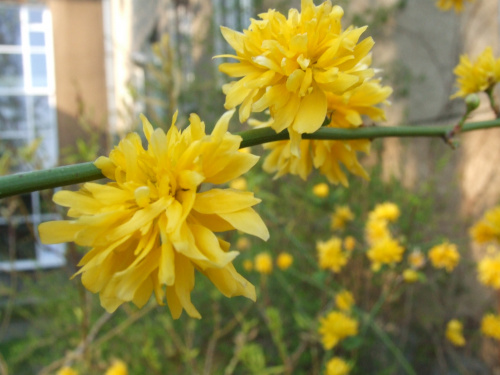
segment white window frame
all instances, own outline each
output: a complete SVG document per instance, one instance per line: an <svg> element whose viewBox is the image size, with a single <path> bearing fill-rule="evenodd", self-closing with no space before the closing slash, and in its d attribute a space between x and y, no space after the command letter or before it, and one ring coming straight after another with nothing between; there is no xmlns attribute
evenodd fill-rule
<svg viewBox="0 0 500 375"><path fill-rule="evenodd" d="M23 87L0 87L0 96L24 96L26 103L25 107L27 128L22 130L0 130L0 143L4 140L22 140L29 144L42 135L39 156L42 168L49 168L57 165L58 155L58 143L55 86L54 59L52 31L52 21L49 9L42 5L10 5L0 4L1 8L15 9L19 11L21 30L21 45L0 45L0 54L21 54L23 67ZM16 215L7 219L0 216L0 225L5 226L11 221L33 226L35 255L35 259L21 259L10 261L0 261L0 270L5 272L35 270L33 269L58 267L65 264L65 244L49 245L41 245L36 228L41 222L60 219L60 215L53 213L42 213L41 200L39 192L30 193L32 211L27 215ZM44 54L46 62L46 73L47 85L43 87L33 87L32 77L31 54ZM42 127L35 122L34 101L35 96L43 96L48 98L48 109L47 118ZM44 36L44 46L30 46L30 32L42 32ZM42 23L29 23L29 13L34 10L42 11ZM23 169L31 170L34 166L26 165ZM1 251L9 250L0 248Z"/></svg>

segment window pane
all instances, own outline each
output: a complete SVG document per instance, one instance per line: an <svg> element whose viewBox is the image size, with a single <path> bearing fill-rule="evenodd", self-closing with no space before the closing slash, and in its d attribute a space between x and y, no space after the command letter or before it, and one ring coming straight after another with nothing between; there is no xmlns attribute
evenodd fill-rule
<svg viewBox="0 0 500 375"><path fill-rule="evenodd" d="M45 34L42 32L30 32L30 45L33 46L45 46Z"/></svg>
<svg viewBox="0 0 500 375"><path fill-rule="evenodd" d="M31 259L35 259L36 257L35 243L30 228L27 224L21 223L16 226L10 226L4 225L0 226L0 261L9 261L12 256L14 260ZM14 252L10 256L9 252Z"/></svg>
<svg viewBox="0 0 500 375"><path fill-rule="evenodd" d="M41 9L33 9L29 10L29 23L33 24L36 23L42 23L43 10Z"/></svg>
<svg viewBox="0 0 500 375"><path fill-rule="evenodd" d="M20 23L19 10L15 8L0 8L0 44L7 45L20 45L21 41Z"/></svg>
<svg viewBox="0 0 500 375"><path fill-rule="evenodd" d="M48 83L47 76L46 56L43 54L31 54L31 58L32 80L32 87L47 87Z"/></svg>
<svg viewBox="0 0 500 375"><path fill-rule="evenodd" d="M52 126L52 112L49 103L48 96L33 96L34 110L34 115L35 127L40 128L44 128Z"/></svg>
<svg viewBox="0 0 500 375"><path fill-rule="evenodd" d="M26 105L26 98L23 96L0 96L0 131L13 130L27 130Z"/></svg>
<svg viewBox="0 0 500 375"><path fill-rule="evenodd" d="M24 85L23 75L22 54L0 54L0 87L23 87Z"/></svg>

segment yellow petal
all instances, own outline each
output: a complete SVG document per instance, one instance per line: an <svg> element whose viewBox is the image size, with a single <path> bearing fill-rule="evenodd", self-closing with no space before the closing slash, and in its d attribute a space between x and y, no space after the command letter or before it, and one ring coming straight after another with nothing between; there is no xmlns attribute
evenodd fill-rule
<svg viewBox="0 0 500 375"><path fill-rule="evenodd" d="M251 208L247 208L237 212L225 213L219 214L220 217L228 222L235 228L241 231L258 237L266 241L269 237L269 233L267 228L265 224L262 220L260 216Z"/></svg>
<svg viewBox="0 0 500 375"><path fill-rule="evenodd" d="M74 241L77 233L84 228L84 226L72 221L51 221L49 222L41 223L38 228L40 239L43 244L54 244L58 243Z"/></svg>
<svg viewBox="0 0 500 375"><path fill-rule="evenodd" d="M321 127L326 117L327 107L326 95L319 89L314 89L310 94L305 96L301 101L298 111L292 126L294 130L300 133L312 133Z"/></svg>
<svg viewBox="0 0 500 375"><path fill-rule="evenodd" d="M253 193L249 192L237 191L226 189L213 189L206 192L197 194L193 209L204 214L212 214L229 213L241 210L255 205L261 201L260 199L254 197Z"/></svg>

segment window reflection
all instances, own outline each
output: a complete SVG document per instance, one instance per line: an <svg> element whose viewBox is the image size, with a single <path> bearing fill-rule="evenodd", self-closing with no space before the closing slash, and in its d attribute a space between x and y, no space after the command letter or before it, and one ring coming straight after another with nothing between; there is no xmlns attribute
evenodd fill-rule
<svg viewBox="0 0 500 375"><path fill-rule="evenodd" d="M0 54L0 87L23 87L24 83L23 77L23 73L22 54Z"/></svg>
<svg viewBox="0 0 500 375"><path fill-rule="evenodd" d="M18 9L14 8L0 8L0 44L7 45L20 45L21 41L21 30L19 13Z"/></svg>
<svg viewBox="0 0 500 375"><path fill-rule="evenodd" d="M26 98L23 96L0 96L0 131L21 130L27 130L26 107Z"/></svg>

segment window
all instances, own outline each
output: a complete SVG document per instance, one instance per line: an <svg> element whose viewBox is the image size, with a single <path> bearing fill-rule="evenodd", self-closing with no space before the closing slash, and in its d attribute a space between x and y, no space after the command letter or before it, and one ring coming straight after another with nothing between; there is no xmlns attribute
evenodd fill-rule
<svg viewBox="0 0 500 375"><path fill-rule="evenodd" d="M55 106L55 95L51 16L49 10L43 6L30 6L0 5L0 161L11 161L9 171L11 173L41 168L48 168L56 165L58 156L57 128ZM14 204L6 200L0 201L0 271L19 270L61 266L64 262L64 245L49 246L42 245L37 238L36 228L41 221L57 219L59 216L50 211L52 206L46 197L46 193L36 192L24 195ZM25 157L25 161L17 163L20 150L29 151L31 146L34 157ZM0 168L0 173L6 172Z"/></svg>

